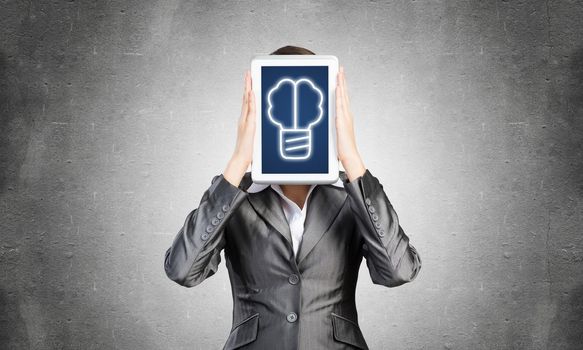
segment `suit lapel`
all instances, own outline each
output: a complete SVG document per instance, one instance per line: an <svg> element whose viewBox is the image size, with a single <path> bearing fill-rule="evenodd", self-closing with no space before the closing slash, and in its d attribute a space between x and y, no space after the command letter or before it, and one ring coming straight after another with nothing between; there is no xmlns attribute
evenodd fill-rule
<svg viewBox="0 0 583 350"><path fill-rule="evenodd" d="M290 249L293 247L290 229L277 194L271 187L269 187L257 193L249 193L248 198L252 206L258 214L279 232L289 243Z"/></svg>
<svg viewBox="0 0 583 350"><path fill-rule="evenodd" d="M303 236L296 259L298 266L304 258L305 258L318 242L330 226L338 214L344 203L347 198L347 193L343 190L327 185L320 185L315 188L311 194L307 206L307 214L305 223Z"/></svg>
<svg viewBox="0 0 583 350"><path fill-rule="evenodd" d="M318 185L310 195L307 205L308 212L304 226L304 231L302 240L296 258L297 265L310 253L337 216L344 204L347 198L347 194L345 190L337 188L331 185ZM289 244L290 253L292 252L293 246L289 225L279 201L279 196L270 186L266 189L256 193L249 193L248 199L251 205L258 214L281 234ZM244 177L240 186L241 190L246 190L252 182L249 172ZM340 178L345 180L345 174L340 171Z"/></svg>

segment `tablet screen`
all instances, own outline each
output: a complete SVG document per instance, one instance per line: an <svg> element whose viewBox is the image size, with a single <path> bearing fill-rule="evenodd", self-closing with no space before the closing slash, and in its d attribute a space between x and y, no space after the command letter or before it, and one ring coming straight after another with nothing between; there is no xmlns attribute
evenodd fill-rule
<svg viewBox="0 0 583 350"><path fill-rule="evenodd" d="M277 174L301 173L322 174L328 173L329 162L328 157L329 132L328 109L328 66L263 66L261 68L262 104L261 108L262 164L262 173Z"/></svg>

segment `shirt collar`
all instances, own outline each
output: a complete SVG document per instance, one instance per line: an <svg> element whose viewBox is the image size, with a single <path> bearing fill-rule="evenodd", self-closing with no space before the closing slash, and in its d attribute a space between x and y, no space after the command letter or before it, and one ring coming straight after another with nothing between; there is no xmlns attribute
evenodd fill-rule
<svg viewBox="0 0 583 350"><path fill-rule="evenodd" d="M273 188L273 185L267 184L258 184L253 182L249 187L247 190L248 193L255 193L260 192L267 188L268 187L272 186ZM343 182L340 178L334 183L330 185L342 188L344 187ZM313 187L314 187L318 185L314 185Z"/></svg>
<svg viewBox="0 0 583 350"><path fill-rule="evenodd" d="M286 210L284 208L284 212L288 218L289 214L289 210L293 210L294 207L298 208L301 212L305 213L306 211L306 204L313 190L316 186L315 183L311 185L305 199L305 201L301 209L300 210L299 206L286 196L280 186L281 185L275 184L271 184L270 186L280 197L287 205L290 209Z"/></svg>

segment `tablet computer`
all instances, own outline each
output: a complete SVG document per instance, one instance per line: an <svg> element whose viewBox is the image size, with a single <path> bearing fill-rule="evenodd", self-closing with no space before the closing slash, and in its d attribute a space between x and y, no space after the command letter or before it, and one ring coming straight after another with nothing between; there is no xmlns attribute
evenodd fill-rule
<svg viewBox="0 0 583 350"><path fill-rule="evenodd" d="M338 162L336 150L335 115L335 92L338 69L338 58L330 55L266 55L254 57L251 64L252 82L256 99L256 115L257 119L252 167L252 180L257 183L284 184L324 184L337 182L338 176Z"/></svg>

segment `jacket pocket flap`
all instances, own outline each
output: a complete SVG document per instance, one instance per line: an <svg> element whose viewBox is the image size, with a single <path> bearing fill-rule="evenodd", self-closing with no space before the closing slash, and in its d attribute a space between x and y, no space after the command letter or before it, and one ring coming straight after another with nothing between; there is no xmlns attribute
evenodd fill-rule
<svg viewBox="0 0 583 350"><path fill-rule="evenodd" d="M236 349L242 346L252 342L256 339L258 330L259 320L259 313L255 313L241 322L232 329L224 347L224 350L229 350Z"/></svg>
<svg viewBox="0 0 583 350"><path fill-rule="evenodd" d="M331 313L332 317L333 331L333 335L335 340L354 346L360 349L368 350L368 347L360 329L358 325L354 322L344 317L334 313Z"/></svg>

